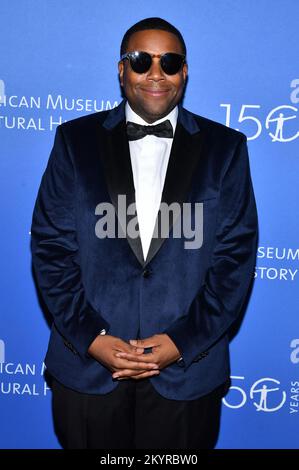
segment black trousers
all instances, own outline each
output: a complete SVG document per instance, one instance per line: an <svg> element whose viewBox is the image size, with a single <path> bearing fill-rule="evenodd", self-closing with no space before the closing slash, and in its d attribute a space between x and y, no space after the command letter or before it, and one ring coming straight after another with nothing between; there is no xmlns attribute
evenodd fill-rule
<svg viewBox="0 0 299 470"><path fill-rule="evenodd" d="M212 449L215 445L218 437L221 411L221 400L224 393L225 385L219 387L209 394L192 401L181 401L166 399L155 390L149 379L143 379L136 381L128 379L120 381L117 388L108 394L100 395L82 394L67 388L54 379L52 384L53 400L53 413L55 430L63 448L68 449Z"/></svg>

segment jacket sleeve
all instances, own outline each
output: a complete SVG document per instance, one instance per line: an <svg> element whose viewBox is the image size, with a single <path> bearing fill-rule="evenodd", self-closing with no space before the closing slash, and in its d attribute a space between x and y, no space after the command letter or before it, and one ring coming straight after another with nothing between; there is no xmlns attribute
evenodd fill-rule
<svg viewBox="0 0 299 470"><path fill-rule="evenodd" d="M164 331L173 341L181 353L182 359L178 364L186 370L194 361L204 357L208 353L208 349L224 335L239 315L253 277L256 257L257 243L257 215L254 194L251 180L246 138L243 134L222 177L220 192L218 219L211 262L203 285L185 314L177 320Z"/></svg>
<svg viewBox="0 0 299 470"><path fill-rule="evenodd" d="M76 216L75 211L76 189L76 176L69 152L65 143L61 126L58 126L56 133L54 145L45 171L42 178L33 213L31 229L31 246L33 267L38 287L47 306L53 317L54 324L60 333L74 348L81 355L87 354L88 347L102 329L109 330L109 325L97 310L91 306L86 297L82 283L76 235Z"/></svg>

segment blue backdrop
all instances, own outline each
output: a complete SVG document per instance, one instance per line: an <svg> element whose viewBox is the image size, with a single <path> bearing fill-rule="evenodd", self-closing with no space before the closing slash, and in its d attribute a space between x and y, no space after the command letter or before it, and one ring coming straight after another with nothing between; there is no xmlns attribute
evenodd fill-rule
<svg viewBox="0 0 299 470"><path fill-rule="evenodd" d="M231 343L232 387L224 401L221 432L217 448L298 448L299 400L299 345L298 298L299 266L298 228L299 162L298 157L299 127L298 108L299 104L298 33L299 4L298 0L152 0L118 0L43 0L2 0L0 6L0 187L1 227L0 408L0 448L59 448L53 429L51 411L51 393L43 380L43 361L49 334L48 326L40 309L32 277L29 246L31 215L42 173L46 165L57 124L88 113L113 107L121 101L117 75L117 64L121 39L127 28L140 19L150 16L161 16L177 26L183 33L188 48L189 80L184 106L197 113L241 130L248 136L251 166L260 220L260 238L253 294L241 330Z"/></svg>

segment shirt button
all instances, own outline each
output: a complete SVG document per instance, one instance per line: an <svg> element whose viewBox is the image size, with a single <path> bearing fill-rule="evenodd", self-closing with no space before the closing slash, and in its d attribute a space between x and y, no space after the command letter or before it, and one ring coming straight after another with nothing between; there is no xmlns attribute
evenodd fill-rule
<svg viewBox="0 0 299 470"><path fill-rule="evenodd" d="M142 274L143 277L145 278L149 278L149 277L151 273L149 269L145 269Z"/></svg>

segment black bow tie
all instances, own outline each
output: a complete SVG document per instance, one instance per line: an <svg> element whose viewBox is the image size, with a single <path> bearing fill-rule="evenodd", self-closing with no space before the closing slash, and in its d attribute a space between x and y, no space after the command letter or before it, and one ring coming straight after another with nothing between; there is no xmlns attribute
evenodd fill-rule
<svg viewBox="0 0 299 470"><path fill-rule="evenodd" d="M163 121L163 122L156 125L142 125L132 122L128 121L126 126L128 139L131 140L137 140L142 138L148 135L154 135L158 137L171 138L173 137L173 130L171 122L168 120Z"/></svg>

